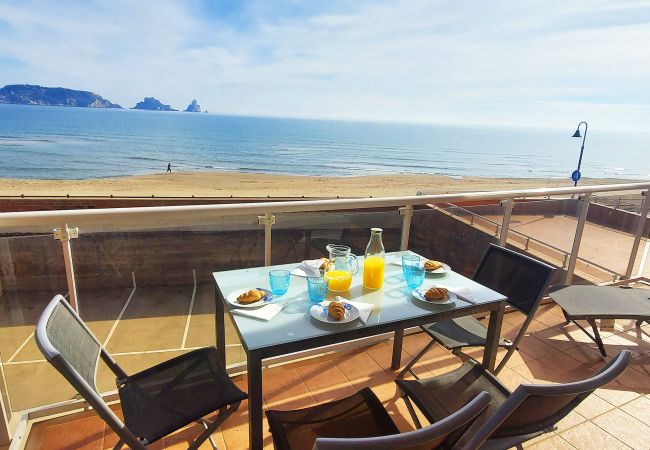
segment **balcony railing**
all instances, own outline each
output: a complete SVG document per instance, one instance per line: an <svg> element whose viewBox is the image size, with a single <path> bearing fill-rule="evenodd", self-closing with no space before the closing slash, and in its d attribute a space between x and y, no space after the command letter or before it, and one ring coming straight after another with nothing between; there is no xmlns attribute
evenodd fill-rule
<svg viewBox="0 0 650 450"><path fill-rule="evenodd" d="M578 268L587 263L579 253L592 194L636 191L644 194L631 236L623 272L598 264L599 268L612 276L629 277L633 272L647 220L649 182L613 185L377 198L282 201L205 205L20 212L0 213L0 298L4 315L0 338L0 359L4 364L2 391L4 415L74 398L74 391L51 389L39 398L29 388L39 376L53 383L58 383L35 347L31 334L41 306L53 294L67 291L69 299L113 355L135 368L198 346L213 344L214 328L210 275L211 271L297 261L314 256L330 239L353 242L361 253L367 239L367 229L373 226L384 226L387 251L410 249L448 261L456 271L468 273L476 260L460 258L459 253L480 254L487 239L531 249L542 244L509 228L518 199L578 197L576 220L570 251L544 244L563 258L563 279L557 281L571 284ZM490 202L500 205L502 221L487 221L494 234L463 232L463 242L456 224L442 221L438 205L477 203ZM232 332L227 339L229 364L240 365L242 357L236 335ZM109 386L104 374L98 374L99 386Z"/></svg>

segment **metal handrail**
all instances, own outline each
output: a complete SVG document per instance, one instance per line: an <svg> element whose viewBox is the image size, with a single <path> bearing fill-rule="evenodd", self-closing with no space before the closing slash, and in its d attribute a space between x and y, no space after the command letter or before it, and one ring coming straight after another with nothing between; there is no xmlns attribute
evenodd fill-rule
<svg viewBox="0 0 650 450"><path fill-rule="evenodd" d="M565 261L570 252L559 248L538 239L515 230L509 229L508 232L519 236L530 242L531 241L556 251L565 256ZM613 275L621 278L622 274L594 262L588 260L582 257L578 256L577 259L582 262L597 268ZM500 224L479 214L457 205L450 204L452 208L461 210L469 215L481 218L484 221L499 227L501 226Z"/></svg>
<svg viewBox="0 0 650 450"><path fill-rule="evenodd" d="M79 224L100 220L126 218L131 219L175 216L190 213L215 213L223 215L271 214L276 213L363 209L423 205L435 203L446 203L514 199L524 197L589 194L590 193L650 189L650 182L637 183L557 188L514 190L431 195L371 198L267 202L244 203L209 205L194 205L96 209L16 212L0 213L0 229L4 226L26 226L71 223Z"/></svg>

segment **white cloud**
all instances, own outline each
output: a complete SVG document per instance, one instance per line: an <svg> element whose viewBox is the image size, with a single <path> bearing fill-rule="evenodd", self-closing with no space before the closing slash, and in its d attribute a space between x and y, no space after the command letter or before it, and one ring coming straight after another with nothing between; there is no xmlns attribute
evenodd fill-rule
<svg viewBox="0 0 650 450"><path fill-rule="evenodd" d="M92 90L126 107L151 94L180 109L195 97L208 110L228 113L385 120L565 126L586 118L604 128L629 128L646 130L650 109L650 1L602 1L459 2L410 0L360 3L332 12L318 13L259 15L265 8L256 3L243 10L243 16L224 19L203 13L199 4L176 1L152 1L77 3L65 8L54 2L0 4L0 83L27 82Z"/></svg>

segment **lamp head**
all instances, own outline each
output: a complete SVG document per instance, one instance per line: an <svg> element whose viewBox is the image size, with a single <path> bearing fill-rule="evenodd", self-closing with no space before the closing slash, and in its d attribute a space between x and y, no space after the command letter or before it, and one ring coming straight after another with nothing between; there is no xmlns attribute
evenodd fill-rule
<svg viewBox="0 0 650 450"><path fill-rule="evenodd" d="M576 137L578 138L582 137L580 131L578 127L572 137Z"/></svg>

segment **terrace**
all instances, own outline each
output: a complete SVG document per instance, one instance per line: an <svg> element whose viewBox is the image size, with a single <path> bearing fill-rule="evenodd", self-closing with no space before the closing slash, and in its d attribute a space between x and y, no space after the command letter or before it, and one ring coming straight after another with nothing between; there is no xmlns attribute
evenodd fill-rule
<svg viewBox="0 0 650 450"><path fill-rule="evenodd" d="M455 271L469 276L490 241L526 251L561 268L553 284L626 282L640 288L649 287L639 276L647 274L647 202L642 203L637 214L590 202L591 195L646 191L650 185L645 183L617 186L368 199L254 203L248 204L7 213L0 215L3 323L0 332L3 413L7 416L6 430L16 448L111 448L117 437L77 398L73 389L44 360L33 339L34 324L52 295L65 292L97 337L127 372L134 372L192 349L215 344L213 271L295 262L322 254L328 241L343 240L362 253L370 226L383 226L386 251L408 249L448 262ZM298 408L341 398L367 386L373 388L402 431L414 428L403 402L397 397L390 361L390 335L382 336L266 361L263 396L265 407ZM649 325L636 329L633 321L617 321L613 328L601 331L610 357L624 347L633 351L634 361L621 378L585 401L552 432L528 444L538 448L646 447L650 433L646 409L650 402ZM541 307L515 355L498 377L511 389L522 383L563 382L587 377L605 363L594 344L576 325L566 325L559 307L550 302ZM213 438L220 448L248 448L247 412L245 402L237 413L223 424ZM226 361L236 383L246 391L245 354L231 323L226 322ZM446 372L461 363L458 357L436 345L416 366L417 374L424 377ZM428 337L407 331L402 358L404 364L426 344ZM156 448L182 448L198 431L187 429L162 440ZM114 383L108 371L98 373L98 385L108 400L115 400ZM523 320L517 312L506 313L501 335L511 337ZM270 435L265 435L264 446L272 449ZM468 353L480 359L480 351Z"/></svg>

